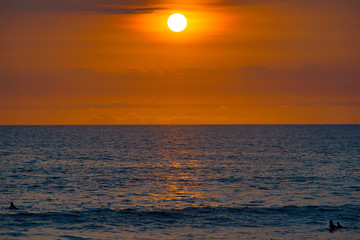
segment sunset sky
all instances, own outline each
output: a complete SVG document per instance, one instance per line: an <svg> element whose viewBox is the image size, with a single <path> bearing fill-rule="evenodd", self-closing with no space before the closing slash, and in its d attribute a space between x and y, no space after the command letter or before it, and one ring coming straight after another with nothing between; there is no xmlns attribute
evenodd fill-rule
<svg viewBox="0 0 360 240"><path fill-rule="evenodd" d="M17 124L235 124L360 124L360 0L354 0L166 0L0 0L0 125ZM184 32L174 33L167 27L167 18L174 13L183 13L189 22Z"/></svg>

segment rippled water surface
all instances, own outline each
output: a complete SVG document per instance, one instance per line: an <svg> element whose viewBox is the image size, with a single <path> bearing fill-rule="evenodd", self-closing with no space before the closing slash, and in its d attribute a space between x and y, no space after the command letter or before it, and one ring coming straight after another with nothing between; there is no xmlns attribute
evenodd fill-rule
<svg viewBox="0 0 360 240"><path fill-rule="evenodd" d="M360 239L360 222L360 125L264 125L233 126L0 126L0 239ZM330 218L349 228L329 233L328 224ZM12 200L20 210L6 209Z"/></svg>

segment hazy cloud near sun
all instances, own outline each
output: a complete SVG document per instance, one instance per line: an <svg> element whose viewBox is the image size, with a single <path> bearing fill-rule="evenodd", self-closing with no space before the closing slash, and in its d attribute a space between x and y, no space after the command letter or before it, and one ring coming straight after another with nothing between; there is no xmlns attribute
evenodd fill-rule
<svg viewBox="0 0 360 240"><path fill-rule="evenodd" d="M70 12L99 12L115 14L130 14L149 13L160 8L146 7L150 6L146 0L134 0L130 1L120 0L114 1L116 0L30 0L10 0L12 1L4 0L0 0L0 11L34 11L57 12L61 11Z"/></svg>
<svg viewBox="0 0 360 240"><path fill-rule="evenodd" d="M243 96L266 97L272 96L275 102L266 102L266 104L322 104L326 103L333 104L359 104L360 100L358 96L360 89L360 72L340 68L329 69L318 66L309 65L296 69L272 69L262 66L240 66L236 68L220 69L185 68L175 69L143 68L123 69L119 72L114 73L94 71L87 69L79 69L71 71L40 73L28 73L26 77L12 73L0 73L0 95L5 98L17 100L21 98L34 99L54 99L61 97L66 97L66 101L62 105L77 105L80 98L86 102L90 99L95 100L99 106L103 106L102 99L108 98L119 99L110 107L125 107L130 103L125 100L127 96L134 94L145 99L154 99L163 97L171 101L175 99L185 99L190 96L208 99L209 96L213 96L217 99L227 99L220 96L226 96L230 99ZM293 96L285 102L279 102L278 96L286 94ZM1 101L3 105L15 106L20 103ZM49 101L43 101L45 105L58 103ZM220 102L215 102L211 104L223 104ZM31 102L27 100L22 104ZM237 103L232 100L232 104Z"/></svg>
<svg viewBox="0 0 360 240"><path fill-rule="evenodd" d="M94 12L112 14L138 14L151 13L162 8L161 4L176 6L192 6L190 5L205 6L209 5L221 7L228 6L268 5L271 4L295 4L299 7L303 7L307 8L312 7L319 8L319 10L328 8L335 9L344 9L352 11L356 11L360 9L360 0L315 0L317 1L309 0L226 0L184 0L180 1L176 0L172 1L164 0L86 0L6 0L0 0L0 11L15 11L38 12Z"/></svg>
<svg viewBox="0 0 360 240"><path fill-rule="evenodd" d="M332 5L333 4L340 3L344 5L359 5L359 1L357 0L315 0L317 1L311 0L219 0L215 2L217 2L225 4L237 4L241 5L254 4L262 4L281 3L290 3L309 4L313 3L318 4L328 4Z"/></svg>
<svg viewBox="0 0 360 240"><path fill-rule="evenodd" d="M316 9L319 11L323 11L327 9L338 11L340 10L345 11L350 11L355 12L360 10L360 0L219 0L215 1L214 5L223 6L238 6L261 5L276 5L280 6L283 5L292 10L289 6L299 8L303 8L308 10L312 9Z"/></svg>

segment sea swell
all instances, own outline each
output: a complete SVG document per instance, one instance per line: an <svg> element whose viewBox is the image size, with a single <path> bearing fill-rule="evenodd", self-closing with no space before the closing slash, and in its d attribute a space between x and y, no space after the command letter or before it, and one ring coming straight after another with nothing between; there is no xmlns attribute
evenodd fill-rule
<svg viewBox="0 0 360 240"><path fill-rule="evenodd" d="M56 212L34 213L23 211L15 212L9 211L4 211L0 214L1 226L6 228L19 227L27 228L54 225L58 227L64 227L69 226L82 228L85 225L96 227L113 226L141 226L148 225L152 227L171 226L179 226L190 225L194 227L219 226L237 226L253 228L268 226L275 226L280 224L284 226L290 225L300 221L305 224L324 224L330 219L340 219L345 222L349 221L353 222L360 217L360 206L354 205L344 205L335 207L331 206L295 206L273 207L266 208L262 207L253 207L247 206L239 208L227 207L189 207L182 209L169 209L163 210L159 209L155 210L131 208L127 209L90 209L79 211L66 211Z"/></svg>
<svg viewBox="0 0 360 240"><path fill-rule="evenodd" d="M0 136L0 208L0 239L144 239L333 239L360 239L360 230L354 230L355 226L360 227L359 190L359 126L280 126L63 126L41 127L1 127ZM328 223L330 219L349 228L330 233ZM19 210L5 209L12 200Z"/></svg>

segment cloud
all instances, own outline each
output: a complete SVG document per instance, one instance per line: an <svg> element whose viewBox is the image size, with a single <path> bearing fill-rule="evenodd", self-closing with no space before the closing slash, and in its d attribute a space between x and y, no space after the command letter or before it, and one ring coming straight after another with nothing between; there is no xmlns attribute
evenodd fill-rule
<svg viewBox="0 0 360 240"><path fill-rule="evenodd" d="M309 4L313 3L320 4L327 4L334 5L332 4L352 5L359 5L359 1L357 0L345 0L347 1L339 0L315 0L317 1L309 0L217 0L219 1L214 1L220 4L237 5L249 5L262 4L283 3L288 3Z"/></svg>
<svg viewBox="0 0 360 240"><path fill-rule="evenodd" d="M287 101L289 102L273 103L261 103L227 104L174 104L176 103L168 104L158 104L154 103L144 104L114 103L83 104L69 104L65 105L57 104L12 104L10 105L0 104L0 108L5 109L134 109L132 110L139 109L195 109L234 109L246 107L312 107L316 106L347 107L360 107L360 101L332 102L295 102Z"/></svg>
<svg viewBox="0 0 360 240"><path fill-rule="evenodd" d="M120 0L116 1L112 0L46 0L13 0L9 1L5 0L0 0L0 11L7 12L11 11L42 12L95 12L111 14L142 14L151 13L154 11L161 9L162 8L154 8L149 6L148 1L142 0L134 0L130 1Z"/></svg>
<svg viewBox="0 0 360 240"><path fill-rule="evenodd" d="M309 0L202 0L192 1L186 0L180 1L154 0L30 0L0 0L0 12L24 11L27 12L95 12L109 14L147 14L164 8L158 7L162 4L168 5L168 4L185 6L184 5L190 6L193 5L203 6L208 5L221 7L226 6L239 6L262 5L277 4L290 5L294 4L299 7L310 8L315 8L319 10L329 9L338 10L344 9L352 11L358 11L360 8L360 0L315 0L317 1Z"/></svg>
<svg viewBox="0 0 360 240"><path fill-rule="evenodd" d="M336 99L340 102L359 101L360 84L358 80L360 76L359 70L336 67L324 67L313 65L309 65L295 69L278 69L261 66L241 66L236 68L212 69L190 68L168 69L153 68L135 69L123 69L118 72L112 73L93 71L86 69L79 69L65 72L36 74L26 73L19 74L13 73L0 73L0 95L7 99L40 96L44 98L63 98L71 101L80 97L86 99L101 99L107 97L117 98L121 96L130 99L140 98L145 99L169 99L170 103L174 99L184 99L194 97L198 99L223 96L231 98L231 96L271 96L296 97L298 102L302 99L316 100L322 96L332 100Z"/></svg>
<svg viewBox="0 0 360 240"><path fill-rule="evenodd" d="M282 6L286 6L285 8L289 10L289 11L298 10L302 8L308 10L312 9L321 12L329 10L334 11L344 11L353 12L357 13L360 9L360 1L358 0L298 0L218 0L216 1L211 1L209 4L217 6L248 6L259 5L257 6L266 5L276 5L277 7Z"/></svg>
<svg viewBox="0 0 360 240"><path fill-rule="evenodd" d="M151 13L157 10L161 10L163 8L135 8L131 9L131 8L126 9L122 8L108 8L106 9L100 9L84 10L87 11L98 12L102 13L117 14L144 14Z"/></svg>

